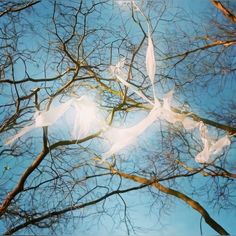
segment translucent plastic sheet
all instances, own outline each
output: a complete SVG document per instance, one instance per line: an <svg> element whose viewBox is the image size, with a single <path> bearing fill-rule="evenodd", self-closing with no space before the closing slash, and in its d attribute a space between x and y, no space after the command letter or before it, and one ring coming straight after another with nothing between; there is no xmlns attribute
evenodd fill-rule
<svg viewBox="0 0 236 236"><path fill-rule="evenodd" d="M104 160L135 142L139 136L143 134L147 128L151 126L156 120L163 120L174 125L176 123L181 123L186 130L191 130L199 128L200 135L203 145L203 150L195 156L195 161L199 163L209 163L214 161L214 156L222 152L223 149L231 143L227 135L217 140L209 137L207 127L201 122L197 122L195 121L187 115L176 112L171 109L171 103L173 98L174 90L172 90L164 95L162 99L158 99L155 93L155 82L156 66L154 46L150 31L151 28L146 17L134 0L131 0L132 6L146 19L148 31L147 36L146 63L146 71L151 83L153 95L153 99L151 99L144 94L140 89L127 81L128 75L125 71L126 59L122 58L115 66L110 66L111 74L124 85L145 101L151 105L151 110L145 118L132 127L128 128L116 128L106 125L105 121L101 115L96 103L92 101L89 97L83 96L78 99L71 99L65 103L59 105L55 107L50 107L49 111L40 111L35 113L33 124L25 127L19 131L16 135L8 139L6 144L10 144L28 132L36 128L50 126L54 125L60 117L61 117L71 108L75 109L75 117L71 124L72 130L72 138L79 139L99 130L103 130L103 137L105 137L111 145L108 151L102 155L102 159Z"/></svg>
<svg viewBox="0 0 236 236"><path fill-rule="evenodd" d="M25 134L31 131L35 128L35 124L31 125L30 125L23 128L15 135L6 140L5 144L8 145L12 143Z"/></svg>
<svg viewBox="0 0 236 236"><path fill-rule="evenodd" d="M88 97L83 95L80 99L74 102L75 112L76 110L76 115L74 120L74 124L70 125L73 126L72 135L73 138L78 140L79 138L83 138L104 128L105 126L105 121L101 114L99 108L98 110L97 104Z"/></svg>
<svg viewBox="0 0 236 236"><path fill-rule="evenodd" d="M59 118L63 116L66 111L68 110L75 100L73 98L65 103L58 105L57 107L51 108L47 111L41 111L36 113L35 118L35 127L45 127L53 125Z"/></svg>
<svg viewBox="0 0 236 236"><path fill-rule="evenodd" d="M96 104L91 99L86 96L82 96L81 98L77 99L72 98L66 102L59 105L55 107L50 107L49 111L37 111L34 116L33 124L25 127L22 129L15 135L7 140L5 144L10 144L14 142L14 141L32 130L36 128L52 126L69 110L69 108L75 109L76 113L75 119L71 125L73 128L72 134L73 138L80 139L78 138L84 137L94 131L98 131L98 129L102 129L105 124L105 122L101 115L99 110Z"/></svg>
<svg viewBox="0 0 236 236"><path fill-rule="evenodd" d="M230 145L230 141L227 135L221 138L216 141L212 139L212 138L208 136L208 131L206 126L201 122L200 125L199 129L202 141L204 146L203 150L199 153L197 155L195 158L195 161L199 163L210 163L214 161L217 154L221 153L224 148L229 145Z"/></svg>
<svg viewBox="0 0 236 236"><path fill-rule="evenodd" d="M156 97L154 87L154 81L156 69L156 64L155 59L154 48L151 36L149 32L148 33L148 45L146 53L146 67L147 73L151 81L152 85L154 98Z"/></svg>
<svg viewBox="0 0 236 236"><path fill-rule="evenodd" d="M111 143L111 147L107 152L103 154L103 159L105 159L118 152L122 149L123 149L129 145L133 144L140 135L157 120L157 118L159 115L159 110L155 108L153 108L150 112L147 117L146 117L137 124L135 126L128 128L117 128L111 127L108 131L104 133L104 137L108 139Z"/></svg>

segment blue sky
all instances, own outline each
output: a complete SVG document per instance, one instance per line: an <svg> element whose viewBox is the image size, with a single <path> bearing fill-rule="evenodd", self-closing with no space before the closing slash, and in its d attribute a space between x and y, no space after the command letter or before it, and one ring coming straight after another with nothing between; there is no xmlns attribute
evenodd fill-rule
<svg viewBox="0 0 236 236"><path fill-rule="evenodd" d="M160 220L158 217L158 208L153 207L151 213L148 204L145 205L144 198L140 203L138 199L142 198L141 193L136 192L127 196L123 196L129 206L130 217L133 221L134 227L136 227L136 235L141 236L173 236L171 235L180 236L197 236L201 235L200 230L200 215L190 207L178 200L172 202L170 210L166 213L162 212ZM90 236L94 235L101 236L107 236L112 235L123 236L127 235L124 225L117 226L108 216L100 225L95 220L93 226L89 217L87 220L87 226L83 232L83 225L79 225L78 230L75 230L74 235L79 235L82 230L83 235ZM216 211L209 209L206 204L205 207L212 216L218 222L233 235L236 235L236 230L234 226L235 223L236 213L232 211L222 212L218 215ZM203 218L202 223L202 232L204 236L214 236L218 234L206 224ZM145 201L148 201L148 195L145 193ZM115 225L113 229L110 228L113 224Z"/></svg>
<svg viewBox="0 0 236 236"><path fill-rule="evenodd" d="M165 213L161 214L161 219L158 218L158 206L154 205L151 211L148 205L153 199L144 191L135 192L122 195L129 206L129 210L130 218L133 219L134 226L137 227L137 235L142 236L146 235L153 236L168 236L172 235L181 236L196 236L200 235L200 215L188 206L180 201L170 197L173 201L170 202L169 210ZM79 235L82 231L85 236L95 235L98 236L118 235L122 236L127 235L124 224L117 224L118 217L114 216L115 224L112 220L112 217L104 217L101 224L97 224L97 221L93 224L90 217L84 220L85 225L78 223L78 229L75 228L73 235ZM170 7L168 11L174 14L180 11L185 11L189 17L190 14L193 20L197 22L211 9L213 9L212 4L207 0L197 0L193 1L189 0L170 0L169 5ZM236 216L236 211L223 211L218 214L216 209L211 209L204 201L201 202L212 216L217 221L231 233L236 235L236 227L234 227ZM217 234L202 220L202 227L203 235L209 236L213 236ZM130 12L124 7L118 10L118 5L114 5L113 11L111 15L115 16L121 12L123 12L123 20ZM34 41L28 38L23 47L33 47L35 42L40 39L35 36ZM36 11L40 11L42 13L48 14L48 12L43 5L36 6ZM38 71L35 65L30 69L34 75L41 76L40 68ZM21 69L19 64L16 68L20 75ZM160 26L160 31L164 32L165 30L164 26ZM15 165L15 163L9 161L8 165ZM110 225L114 224L114 228L105 227ZM39 59L43 55L38 55ZM206 99L203 95L202 100ZM115 24L119 24L118 20ZM49 70L49 74L53 71Z"/></svg>
<svg viewBox="0 0 236 236"><path fill-rule="evenodd" d="M161 214L161 219L160 223L155 215L155 206L151 214L143 201L139 201L143 192L140 193L134 193L127 197L123 197L129 202L133 203L134 207L131 207L131 218L135 218L134 223L137 226L152 229L148 232L137 231L137 235L142 236L146 235L153 236L168 236L172 235L179 236L196 236L200 235L200 221L201 217L198 212L195 211L190 207L178 200L173 200L170 211L166 214ZM186 0L171 0L169 6L173 7L173 12L186 11L187 15L193 17L190 19L197 22L211 12L214 8L210 2L206 0L198 0L194 1ZM218 215L218 209L212 209L205 203L200 201L200 204L202 204L214 219L233 235L236 235L236 227L234 226L236 217L236 210L221 211ZM124 231L120 231L116 229L112 232L107 232L102 227L94 230L90 235L94 233L98 236L107 235L127 235ZM218 234L213 230L202 220L202 233L206 236L213 236ZM204 102L204 97L200 97ZM149 198L145 194L145 198Z"/></svg>

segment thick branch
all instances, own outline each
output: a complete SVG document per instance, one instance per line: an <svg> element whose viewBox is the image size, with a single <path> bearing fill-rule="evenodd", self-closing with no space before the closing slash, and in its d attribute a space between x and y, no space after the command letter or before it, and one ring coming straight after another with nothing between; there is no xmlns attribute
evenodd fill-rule
<svg viewBox="0 0 236 236"><path fill-rule="evenodd" d="M205 124L209 125L218 129L224 130L226 132L230 135L235 136L236 134L236 128L234 127L219 123L209 119L201 117L196 114L188 112L181 112L181 110L177 108L173 107L171 107L174 112L181 114L185 114L190 117L195 121L198 122L202 121Z"/></svg>
<svg viewBox="0 0 236 236"><path fill-rule="evenodd" d="M23 190L24 186L25 183L30 174L38 167L46 155L48 154L49 150L47 147L44 147L44 148L42 151L31 165L29 166L21 177L17 185L12 191L8 193L6 198L5 198L3 202L0 206L0 216L2 216L6 211L11 202L15 197L18 194Z"/></svg>
<svg viewBox="0 0 236 236"><path fill-rule="evenodd" d="M236 23L236 16L228 9L219 1L213 0L211 0L211 1L217 9L219 9L231 22Z"/></svg>
<svg viewBox="0 0 236 236"><path fill-rule="evenodd" d="M203 118L195 114L193 114L189 115L193 118L193 120L197 121L201 121L206 124L214 127L225 131L231 135L234 136L236 135L236 128L234 127L222 124L219 123L205 118Z"/></svg>
<svg viewBox="0 0 236 236"><path fill-rule="evenodd" d="M25 182L29 176L40 164L44 158L49 152L49 151L54 149L60 146L76 144L82 143L89 140L94 138L98 136L100 132L98 132L94 134L78 140L70 140L60 141L50 146L50 148L46 147L46 142L44 146L44 148L33 163L29 166L21 177L16 187L9 193L0 206L0 216L2 216L6 211L11 202L15 197L18 194L22 191L24 190L24 186Z"/></svg>
<svg viewBox="0 0 236 236"><path fill-rule="evenodd" d="M234 173L232 173L223 168L218 166L213 166L217 169L219 169L218 171L210 170L206 169L205 167L199 168L194 168L187 165L183 162L179 161L181 160L176 160L176 163L182 167L189 172L194 174L196 173L200 173L204 176L206 177L207 176L215 177L218 176L225 178L231 178L236 179L236 174Z"/></svg>
<svg viewBox="0 0 236 236"><path fill-rule="evenodd" d="M5 11L0 12L0 17L4 16L4 15L9 13L12 12L19 12L27 8L31 7L36 4L40 2L42 0L33 1L35 0L25 3L27 4L23 4L21 5L17 4L14 6L12 6L4 10Z"/></svg>
<svg viewBox="0 0 236 236"><path fill-rule="evenodd" d="M213 47L219 46L223 46L227 47L233 45L235 45L236 44L236 40L229 40L227 41L216 41L212 43L205 45L201 47L196 48L188 51L186 51L182 53L177 54L177 55L167 57L163 60L168 60L179 57L182 57L181 61L182 61L189 55L198 51L202 51Z"/></svg>
<svg viewBox="0 0 236 236"><path fill-rule="evenodd" d="M138 176L125 173L119 171L111 168L113 174L115 174L127 179L143 184L148 185L150 185L154 187L162 192L176 197L183 201L201 214L207 224L213 229L217 232L222 235L229 235L229 233L212 218L211 217L207 211L196 201L192 199L186 195L180 192L170 188L166 187L165 186L161 184L156 180L151 179L151 180L141 177Z"/></svg>
<svg viewBox="0 0 236 236"><path fill-rule="evenodd" d="M83 204L78 205L70 206L59 211L56 211L50 212L46 214L36 218L33 218L29 220L24 223L14 227L14 228L9 229L8 231L3 234L6 235L10 235L22 229L28 227L26 226L37 224L37 223L50 218L57 217L58 217L68 212L81 209L98 203L106 199L107 198L117 194L120 194L141 189L147 186L148 185L139 185L139 186L126 189L122 190L116 190L109 193L93 201L88 202Z"/></svg>

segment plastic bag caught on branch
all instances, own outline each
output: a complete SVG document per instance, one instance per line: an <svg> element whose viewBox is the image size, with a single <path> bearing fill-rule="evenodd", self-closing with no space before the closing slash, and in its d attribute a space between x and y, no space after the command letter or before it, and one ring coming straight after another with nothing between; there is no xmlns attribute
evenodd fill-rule
<svg viewBox="0 0 236 236"><path fill-rule="evenodd" d="M156 66L154 46L150 31L151 27L148 19L134 0L130 0L132 6L136 11L140 12L145 19L148 27L147 38L146 58L145 59L147 76L150 80L152 88L152 99L146 96L141 89L133 85L126 79L131 77L123 69L126 65L126 59L124 58L119 61L115 66L110 66L110 70L113 76L120 82L149 104L151 110L145 118L132 127L128 128L116 128L106 125L105 121L101 115L96 103L94 103L88 96L83 96L78 99L72 99L53 108L52 107L47 111L36 112L34 116L33 124L25 127L7 141L6 144L10 144L28 132L36 128L51 126L55 124L69 109L74 109L75 114L71 122L72 132L72 137L78 140L78 139L94 132L102 130L103 132L103 136L110 142L111 146L109 150L102 155L104 160L135 142L139 136L143 134L147 128L151 126L156 120L163 120L174 125L177 123L181 123L186 130L192 130L199 127L201 139L203 144L203 149L195 158L196 161L200 163L209 163L214 159L213 156L219 154L226 146L230 145L229 137L225 136L216 141L209 137L207 131L207 127L202 123L200 124L192 119L188 114L182 114L171 107L174 91L172 90L163 96L162 99L157 99L155 92L155 82Z"/></svg>
<svg viewBox="0 0 236 236"><path fill-rule="evenodd" d="M61 104L55 107L50 107L49 111L37 111L34 116L33 124L25 127L22 129L15 135L7 140L5 144L11 144L17 139L36 128L46 127L54 125L70 108L75 109L76 115L72 125L73 127L72 136L77 139L85 136L89 134L95 130L102 129L105 124L105 122L100 114L99 110L97 107L96 103L86 96L83 96L78 99L73 98L64 103Z"/></svg>
<svg viewBox="0 0 236 236"><path fill-rule="evenodd" d="M71 99L65 103L58 105L57 107L51 108L47 111L39 111L35 113L35 127L45 127L53 125L70 107L73 104L74 100L75 99Z"/></svg>
<svg viewBox="0 0 236 236"><path fill-rule="evenodd" d="M155 59L154 48L151 36L149 32L148 33L148 45L146 53L146 67L147 73L149 77L152 84L154 98L156 97L154 87L154 81L156 69L156 64Z"/></svg>
<svg viewBox="0 0 236 236"><path fill-rule="evenodd" d="M195 158L195 161L199 163L210 163L214 161L217 154L221 153L223 149L231 143L227 135L221 138L216 141L212 139L212 138L208 136L208 131L206 126L201 121L199 128L200 133L202 141L204 146L203 150L199 153L197 155Z"/></svg>
<svg viewBox="0 0 236 236"><path fill-rule="evenodd" d="M168 122L174 124L177 122L182 122L184 120L185 116L184 114L180 114L175 112L171 110L171 103L173 96L174 90L172 90L166 94L165 95L163 99L163 106L161 108L161 114L160 119L166 120Z"/></svg>
<svg viewBox="0 0 236 236"><path fill-rule="evenodd" d="M36 128L45 127L49 126L55 123L69 108L73 101L73 99L72 99L67 102L60 105L54 108L51 108L47 111L36 111L34 115L34 123L21 129L17 134L7 140L7 141L4 143L8 145L12 143L17 139Z"/></svg>
<svg viewBox="0 0 236 236"><path fill-rule="evenodd" d="M127 76L127 74L122 71L123 66L124 68L125 62L125 58L123 58L114 66L110 66L110 70L113 76L115 76L122 84L128 88L129 88L140 97L144 100L151 104L152 105L154 105L154 103L148 98L140 91L139 92L138 88L126 81L125 79Z"/></svg>
<svg viewBox="0 0 236 236"><path fill-rule="evenodd" d="M81 138L87 137L86 136L99 131L103 129L106 125L105 121L101 114L100 110L98 109L97 105L93 100L86 96L82 96L81 98L75 101L74 101L73 105L75 109L75 113L76 113L73 123L72 137L77 140Z"/></svg>
<svg viewBox="0 0 236 236"><path fill-rule="evenodd" d="M155 107L149 112L149 113L147 117L146 117L137 124L132 127L128 128L116 128L112 127L108 129L108 131L104 133L104 137L112 144L111 148L105 153L103 155L103 160L107 159L108 158L112 155L118 152L128 146L134 143L139 136L149 127L157 120L160 111Z"/></svg>
<svg viewBox="0 0 236 236"><path fill-rule="evenodd" d="M27 126L21 129L17 134L12 137L8 138L5 142L5 145L8 145L14 142L19 138L25 134L31 131L35 128L35 124L33 124L28 126Z"/></svg>

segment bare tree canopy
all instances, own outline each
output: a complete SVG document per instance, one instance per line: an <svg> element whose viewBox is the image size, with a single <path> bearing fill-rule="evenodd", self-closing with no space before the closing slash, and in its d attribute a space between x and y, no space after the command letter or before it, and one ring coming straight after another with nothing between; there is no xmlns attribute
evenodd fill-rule
<svg viewBox="0 0 236 236"><path fill-rule="evenodd" d="M0 162L0 234L40 235L44 234L61 235L88 235L96 230L104 235L136 235L158 235L160 227L163 235L169 235L166 226L162 226L163 219L174 214L180 215L178 204L197 214L198 221L191 220L186 213L186 231L190 225L197 225L198 230L191 235L197 235L214 232L223 235L236 234L234 227L223 218L225 214L236 215L236 169L235 148L236 126L236 83L235 79L236 65L236 2L224 0L191 1L165 0L78 0L74 1L56 0L0 0ZM172 235L184 235L173 223ZM149 221L155 222L155 226L145 225Z"/></svg>

